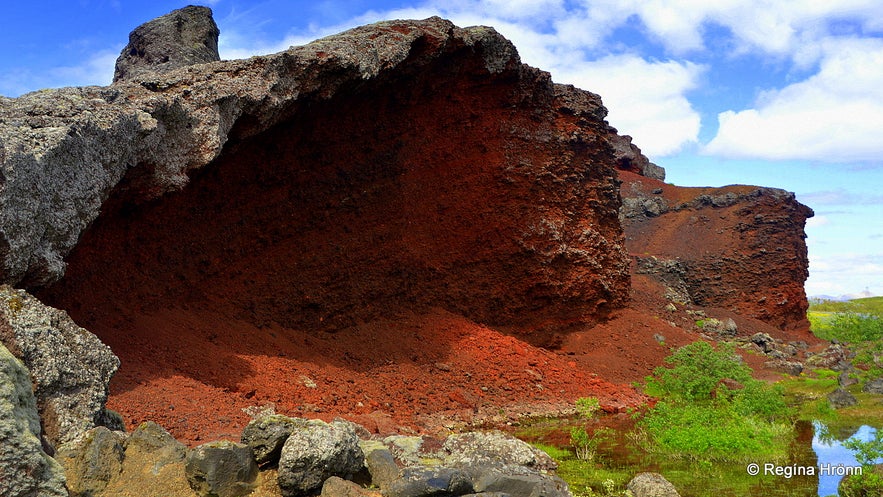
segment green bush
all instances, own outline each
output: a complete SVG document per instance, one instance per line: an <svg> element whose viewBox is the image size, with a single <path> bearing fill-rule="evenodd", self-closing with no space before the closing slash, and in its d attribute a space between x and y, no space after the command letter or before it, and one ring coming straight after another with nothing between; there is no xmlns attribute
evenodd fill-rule
<svg viewBox="0 0 883 497"><path fill-rule="evenodd" d="M679 349L664 361L671 367L660 366L654 370L654 375L646 379L646 392L651 395L666 398L678 397L689 401L710 399L719 381L726 378L738 381L743 384L751 379L751 369L735 354L733 344L720 344L716 350L707 342L697 341Z"/></svg>
<svg viewBox="0 0 883 497"><path fill-rule="evenodd" d="M584 397L576 400L575 404L577 410L581 416L591 419L600 411L600 401L594 397Z"/></svg>
<svg viewBox="0 0 883 497"><path fill-rule="evenodd" d="M591 435L583 427L573 427L570 433L570 442L576 456L579 460L588 461L594 460L597 454L597 450L601 443L611 438L614 431L610 428L602 428L595 430Z"/></svg>
<svg viewBox="0 0 883 497"><path fill-rule="evenodd" d="M655 369L653 376L648 378L646 392L661 399L639 423L639 427L647 431L654 446L649 449L667 452L675 456L704 461L741 461L763 455L770 459L785 457L793 432L789 409L780 388L752 378L750 369L735 353L732 345L721 345L716 349L705 342L696 342L679 349L666 360L668 366ZM745 388L730 390L719 386L719 381L726 378L738 381Z"/></svg>

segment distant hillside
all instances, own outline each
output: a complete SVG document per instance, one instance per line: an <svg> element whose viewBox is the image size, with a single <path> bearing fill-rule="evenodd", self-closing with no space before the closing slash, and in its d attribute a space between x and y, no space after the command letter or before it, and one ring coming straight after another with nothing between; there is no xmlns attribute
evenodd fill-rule
<svg viewBox="0 0 883 497"><path fill-rule="evenodd" d="M842 312L858 312L883 317L883 296L872 297L841 301L818 299L810 299L810 303L809 312L825 312L829 313Z"/></svg>

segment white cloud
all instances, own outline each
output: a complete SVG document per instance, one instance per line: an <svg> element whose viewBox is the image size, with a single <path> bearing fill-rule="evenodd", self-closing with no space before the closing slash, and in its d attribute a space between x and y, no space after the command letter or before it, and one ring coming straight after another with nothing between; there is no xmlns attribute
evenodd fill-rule
<svg viewBox="0 0 883 497"><path fill-rule="evenodd" d="M883 153L883 142L880 138L880 131L883 127L883 39L853 39L844 40L827 40L824 45L824 54L818 73L803 81L761 95L754 108L738 111L727 111L719 114L719 130L717 136L704 148L707 154L736 158L797 159L827 162L878 161Z"/></svg>
<svg viewBox="0 0 883 497"><path fill-rule="evenodd" d="M660 62L648 61L633 55L606 56L596 61L583 61L577 64L565 65L560 62L550 68L556 81L569 83L600 94L609 112L609 121L623 133L631 135L645 154L651 157L669 155L677 152L685 145L696 141L700 125L700 117L683 94L695 87L703 69L700 65L672 61Z"/></svg>
<svg viewBox="0 0 883 497"><path fill-rule="evenodd" d="M851 293L866 289L877 295L883 294L883 287L881 283L883 279L883 254L867 254L851 253L815 255L811 251L809 268L810 276L805 285L807 295L835 295Z"/></svg>

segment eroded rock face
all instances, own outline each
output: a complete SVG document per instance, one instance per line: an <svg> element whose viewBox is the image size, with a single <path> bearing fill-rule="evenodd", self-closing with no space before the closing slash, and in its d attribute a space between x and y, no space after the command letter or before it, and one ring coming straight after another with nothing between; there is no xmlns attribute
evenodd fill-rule
<svg viewBox="0 0 883 497"><path fill-rule="evenodd" d="M808 274L808 262L804 228L806 219L813 215L812 210L796 201L794 194L778 189L739 185L716 188L694 188L678 187L621 171L623 206L621 217L626 234L628 250L636 260L635 270L658 279L670 289L672 299L703 306L725 308L743 315L759 319L783 330L789 338L798 339L810 328L805 316L808 305L803 286Z"/></svg>
<svg viewBox="0 0 883 497"><path fill-rule="evenodd" d="M166 308L202 302L230 302L233 317L260 325L335 330L400 309L440 306L483 323L541 330L594 320L625 304L629 282L618 212L615 165L605 110L598 95L552 84L547 73L522 65L513 46L490 28L460 28L435 17L424 21L395 21L359 28L272 56L189 67L111 89L120 103L118 121L133 125L128 152L96 151L104 159L80 167L114 171L86 203L70 206L77 219L94 220L100 205L102 216L85 231L68 228L68 241L45 241L43 232L24 235L19 245L49 246L55 262L73 247L75 233L83 233L63 282L51 291L50 300L75 313L85 326L95 325L96 308ZM45 267L22 257L9 272L29 281L49 281L60 276L62 265ZM109 185L123 170L126 176L114 187ZM548 341L548 335L538 331L536 342Z"/></svg>
<svg viewBox="0 0 883 497"><path fill-rule="evenodd" d="M218 49L219 30L213 19L211 9L199 6L188 6L155 19L140 26L130 34L128 45L124 48L116 62L114 81L131 80L144 75L166 72L191 65L220 60Z"/></svg>

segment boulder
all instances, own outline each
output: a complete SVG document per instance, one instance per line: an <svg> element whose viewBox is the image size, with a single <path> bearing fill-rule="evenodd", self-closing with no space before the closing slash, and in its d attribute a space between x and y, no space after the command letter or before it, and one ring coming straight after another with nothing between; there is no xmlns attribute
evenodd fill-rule
<svg viewBox="0 0 883 497"><path fill-rule="evenodd" d="M471 476L463 470L446 467L415 467L402 470L401 477L391 483L383 492L384 497L426 497L435 496L440 497L455 496L473 493L473 485Z"/></svg>
<svg viewBox="0 0 883 497"><path fill-rule="evenodd" d="M627 490L635 497L681 497L672 484L660 474L656 473L646 472L640 473L630 480L627 486Z"/></svg>
<svg viewBox="0 0 883 497"><path fill-rule="evenodd" d="M152 74L165 72L192 65L220 60L218 49L219 30L213 19L211 8L191 5L177 10L143 24L130 33L128 45L123 49L116 63L114 81L130 80Z"/></svg>
<svg viewBox="0 0 883 497"><path fill-rule="evenodd" d="M78 440L62 447L59 451L57 458L65 468L68 488L72 497L90 497L101 494L113 478L117 477L122 471L122 466L124 458L124 451L123 444L126 436L121 433L116 433L103 426L99 426L90 430Z"/></svg>
<svg viewBox="0 0 883 497"><path fill-rule="evenodd" d="M259 466L271 466L278 463L283 446L291 433L305 424L306 420L273 414L252 420L244 429L241 436L241 441L253 450L255 459Z"/></svg>
<svg viewBox="0 0 883 497"><path fill-rule="evenodd" d="M283 446L279 463L278 482L284 497L303 496L320 489L324 481L333 476L348 478L357 473L364 467L364 457L352 424L344 421L335 421L328 423L318 420L309 420L291 433Z"/></svg>
<svg viewBox="0 0 883 497"><path fill-rule="evenodd" d="M839 388L828 395L827 399L831 407L835 409L852 406L858 403L857 399L849 392L843 388Z"/></svg>
<svg viewBox="0 0 883 497"><path fill-rule="evenodd" d="M6 347L0 344L0 494L4 497L67 497L68 493L65 487L65 479L63 467L43 451L40 440L41 430L36 404L31 385L31 379L25 366L8 351Z"/></svg>
<svg viewBox="0 0 883 497"><path fill-rule="evenodd" d="M571 497L567 484L560 478L553 476L538 474L517 474L492 468L487 468L480 471L473 478L473 488L476 493L500 493L513 496L524 497Z"/></svg>
<svg viewBox="0 0 883 497"><path fill-rule="evenodd" d="M394 481L398 479L401 475L400 469L393 456L389 450L385 448L366 451L365 465L371 477L371 483L376 486L382 489L386 488Z"/></svg>
<svg viewBox="0 0 883 497"><path fill-rule="evenodd" d="M46 306L23 290L19 290L0 285L0 339L13 354L21 359L27 367L33 381L36 399L46 438L55 447L74 440L108 417L105 412L109 381L121 363L112 351L93 334L75 324L66 312Z"/></svg>
<svg viewBox="0 0 883 497"><path fill-rule="evenodd" d="M218 441L201 445L190 450L186 456L185 473L190 487L201 497L240 497L250 494L255 488L255 481L258 475L258 467L255 461L253 452L249 446L228 441Z"/></svg>
<svg viewBox="0 0 883 497"><path fill-rule="evenodd" d="M557 463L544 452L531 446L527 443L503 432L495 431L491 432L473 432L451 435L445 441L443 447L447 454L443 464L454 467L467 467L513 465L545 471L557 469Z"/></svg>
<svg viewBox="0 0 883 497"><path fill-rule="evenodd" d="M867 382L862 388L862 392L877 394L883 394L883 378L877 378Z"/></svg>
<svg viewBox="0 0 883 497"><path fill-rule="evenodd" d="M121 472L110 480L103 492L104 496L175 497L193 497L194 493L185 476L185 460L188 448L176 440L165 430L154 422L149 421L139 425L123 442L124 454Z"/></svg>
<svg viewBox="0 0 883 497"><path fill-rule="evenodd" d="M375 490L370 490L365 488L358 484L351 481L345 480L339 477L334 476L329 478L323 483L320 497L381 497L381 493Z"/></svg>

